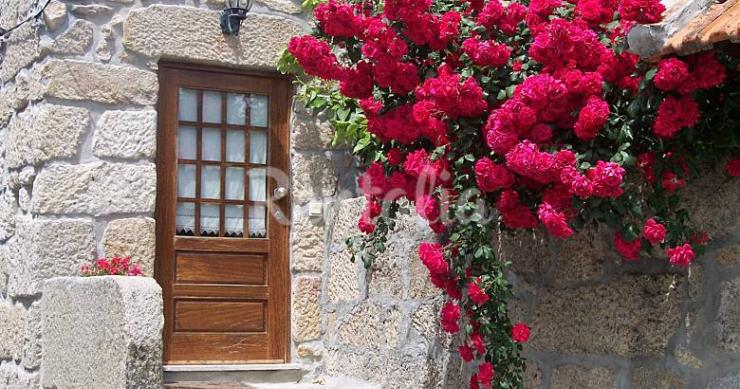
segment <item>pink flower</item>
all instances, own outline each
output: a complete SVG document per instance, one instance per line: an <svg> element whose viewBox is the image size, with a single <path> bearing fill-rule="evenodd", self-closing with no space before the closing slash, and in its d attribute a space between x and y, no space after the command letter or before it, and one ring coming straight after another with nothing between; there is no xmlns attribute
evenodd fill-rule
<svg viewBox="0 0 740 389"><path fill-rule="evenodd" d="M370 234L374 232L376 228L376 226L369 215L367 211L362 212L361 216L358 221L358 229L362 232L366 234Z"/></svg>
<svg viewBox="0 0 740 389"><path fill-rule="evenodd" d="M653 126L653 132L658 136L666 139L671 138L683 128L692 127L700 120L699 106L693 98L688 96L677 99L671 96L667 96L663 101L658 108L657 114Z"/></svg>
<svg viewBox="0 0 740 389"><path fill-rule="evenodd" d="M498 44L493 41L482 41L477 38L468 38L463 43L462 47L465 54L476 64L480 66L500 67L508 63L511 52L510 48L503 44Z"/></svg>
<svg viewBox="0 0 740 389"><path fill-rule="evenodd" d="M339 64L328 43L309 35L297 37L291 38L288 47L289 52L293 55L307 74L326 79L337 80L341 78L343 71Z"/></svg>
<svg viewBox="0 0 740 389"><path fill-rule="evenodd" d="M551 205L543 202L538 209L538 216L540 220L544 225L552 236L562 238L566 238L571 237L574 231L568 226L566 217L564 213L557 210Z"/></svg>
<svg viewBox="0 0 740 389"><path fill-rule="evenodd" d="M637 23L644 24L656 23L662 20L662 14L666 8L659 0L622 0L620 4L619 11L621 18L630 21L636 21Z"/></svg>
<svg viewBox="0 0 740 389"><path fill-rule="evenodd" d="M486 350L485 343L482 337L479 333L474 333L470 335L470 339L478 354L482 356L486 353Z"/></svg>
<svg viewBox="0 0 740 389"><path fill-rule="evenodd" d="M433 274L447 274L449 270L449 266L446 260L445 261L442 245L437 243L422 242L419 247L419 257L422 262L429 270Z"/></svg>
<svg viewBox="0 0 740 389"><path fill-rule="evenodd" d="M579 139L587 141L595 138L606 123L609 115L609 104L599 97L591 96L584 107L580 111L574 127L574 132Z"/></svg>
<svg viewBox="0 0 740 389"><path fill-rule="evenodd" d="M452 301L447 301L442 308L441 313L441 323L442 327L446 332L451 333L457 333L460 329L458 322L460 318L461 314L461 310L459 306Z"/></svg>
<svg viewBox="0 0 740 389"><path fill-rule="evenodd" d="M614 234L613 241L615 250L624 258L631 261L638 259L642 244L640 238L627 242L619 231Z"/></svg>
<svg viewBox="0 0 740 389"><path fill-rule="evenodd" d="M674 266L689 266L696 256L690 244L686 243L683 245L667 249L666 252L669 257L670 263Z"/></svg>
<svg viewBox="0 0 740 389"><path fill-rule="evenodd" d="M521 322L514 325L512 329L512 338L515 342L520 343L524 343L528 341L531 332L529 327L525 323Z"/></svg>
<svg viewBox="0 0 740 389"><path fill-rule="evenodd" d="M648 241L652 244L658 244L664 240L667 232L665 226L657 222L653 218L649 218L645 223L643 227L643 235L647 241Z"/></svg>
<svg viewBox="0 0 740 389"><path fill-rule="evenodd" d="M661 185L664 189L670 193L672 193L686 185L686 181L682 178L680 178L677 174L672 171L667 171L663 173L661 181Z"/></svg>

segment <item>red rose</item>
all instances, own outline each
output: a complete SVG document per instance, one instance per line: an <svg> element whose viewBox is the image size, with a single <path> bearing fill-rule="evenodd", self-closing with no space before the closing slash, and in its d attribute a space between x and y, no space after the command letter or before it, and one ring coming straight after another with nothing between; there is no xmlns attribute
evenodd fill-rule
<svg viewBox="0 0 740 389"><path fill-rule="evenodd" d="M438 243L432 243L424 242L420 244L418 251L420 260L429 270L431 274L447 274L449 270L448 264L444 257L442 245Z"/></svg>
<svg viewBox="0 0 740 389"><path fill-rule="evenodd" d="M486 388L490 388L493 380L495 376L494 366L489 362L484 362L479 365L477 374L477 378L480 383Z"/></svg>
<svg viewBox="0 0 740 389"><path fill-rule="evenodd" d="M736 158L729 160L726 165L725 169L728 174L733 177L740 177L740 158Z"/></svg>
<svg viewBox="0 0 740 389"><path fill-rule="evenodd" d="M613 241L615 250L624 258L627 260L634 260L638 259L642 244L641 239L635 239L631 241L627 242L619 231L614 234Z"/></svg>
<svg viewBox="0 0 740 389"><path fill-rule="evenodd" d="M659 0L622 0L619 9L619 13L622 19L630 21L635 21L641 24L647 24L656 23L662 20L662 14L666 8Z"/></svg>
<svg viewBox="0 0 740 389"><path fill-rule="evenodd" d="M477 283L473 282L469 282L467 286L467 293L470 298L472 302L479 306L484 304L490 300L490 297L486 293Z"/></svg>
<svg viewBox="0 0 740 389"><path fill-rule="evenodd" d="M512 338L515 342L519 343L523 343L527 342L530 336L530 328L524 323L518 323L513 326L512 331Z"/></svg>
<svg viewBox="0 0 740 389"><path fill-rule="evenodd" d="M643 236L652 244L658 244L664 240L667 232L665 226L657 222L653 218L649 218L645 223L643 227Z"/></svg>
<svg viewBox="0 0 740 389"><path fill-rule="evenodd" d="M457 333L460 329L458 322L461 315L461 311L459 306L455 303L449 300L443 307L441 311L441 323L442 327L446 332L451 333Z"/></svg>
<svg viewBox="0 0 740 389"><path fill-rule="evenodd" d="M483 339L480 334L476 333L475 333L470 336L470 339L478 354L482 356L486 353L485 343Z"/></svg>
<svg viewBox="0 0 740 389"><path fill-rule="evenodd" d="M609 104L599 97L591 96L584 107L580 111L574 127L574 131L577 137L582 140L591 140L597 136L599 132L605 125L609 115Z"/></svg>
<svg viewBox="0 0 740 389"><path fill-rule="evenodd" d="M464 362L468 362L472 361L474 357L473 356L472 350L469 346L465 345L462 345L458 347L458 349L459 353Z"/></svg>
<svg viewBox="0 0 740 389"><path fill-rule="evenodd" d="M660 61L658 65L658 69L654 77L653 82L657 88L666 91L674 90L682 84L689 77L689 69L686 63L676 58L669 58Z"/></svg>
<svg viewBox="0 0 740 389"><path fill-rule="evenodd" d="M691 245L687 243L683 244L683 245L667 249L666 252L669 257L669 262L674 266L689 266L696 256Z"/></svg>
<svg viewBox="0 0 740 389"><path fill-rule="evenodd" d="M671 96L667 96L663 101L658 108L657 114L653 126L653 132L658 136L662 138L672 138L677 132L683 128L694 126L700 118L699 108L697 103L693 98L688 96L677 99Z"/></svg>
<svg viewBox="0 0 740 389"><path fill-rule="evenodd" d="M500 189L509 187L514 184L515 178L513 174L502 164L497 164L487 157L483 157L477 161L475 165L476 181L479 188L484 192L492 192Z"/></svg>

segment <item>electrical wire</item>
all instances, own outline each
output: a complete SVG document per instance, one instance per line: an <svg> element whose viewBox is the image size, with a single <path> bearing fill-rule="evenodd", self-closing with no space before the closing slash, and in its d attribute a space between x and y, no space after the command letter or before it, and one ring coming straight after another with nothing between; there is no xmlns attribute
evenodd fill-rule
<svg viewBox="0 0 740 389"><path fill-rule="evenodd" d="M30 16L21 22L12 27L8 29L3 29L5 28L0 27L0 37L2 37L20 27L24 24L34 19L37 19L44 11L51 1L52 0L47 0L43 7L34 14L35 15Z"/></svg>

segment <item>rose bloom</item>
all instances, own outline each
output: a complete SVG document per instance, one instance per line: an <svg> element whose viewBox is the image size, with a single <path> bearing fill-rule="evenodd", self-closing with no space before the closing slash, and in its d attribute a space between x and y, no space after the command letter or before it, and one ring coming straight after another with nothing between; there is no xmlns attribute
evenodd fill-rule
<svg viewBox="0 0 740 389"><path fill-rule="evenodd" d="M458 322L461 314L461 310L459 306L452 301L448 301L443 307L441 311L441 323L442 327L446 332L451 333L457 333L460 329Z"/></svg>
<svg viewBox="0 0 740 389"><path fill-rule="evenodd" d="M495 373L493 365L489 362L485 362L480 364L478 369L477 376L479 382L486 388L490 388L492 384L493 378L495 377Z"/></svg>
<svg viewBox="0 0 740 389"><path fill-rule="evenodd" d="M468 283L468 288L467 293L471 301L477 305L482 305L489 301L490 297L486 293L478 284L474 282Z"/></svg>
<svg viewBox="0 0 740 389"><path fill-rule="evenodd" d="M465 345L462 345L458 347L458 349L459 353L464 362L469 362L473 360L473 355L472 350L469 346Z"/></svg>
<svg viewBox="0 0 740 389"><path fill-rule="evenodd" d="M740 158L734 158L727 162L725 169L728 174L733 177L740 177Z"/></svg>
<svg viewBox="0 0 740 389"><path fill-rule="evenodd" d="M627 260L634 260L638 259L642 244L641 239L637 238L632 241L626 241L622 234L619 232L614 233L613 241L615 250L624 258Z"/></svg>
<svg viewBox="0 0 740 389"><path fill-rule="evenodd" d="M686 63L676 58L669 58L661 61L658 65L658 69L654 77L653 81L656 87L664 91L669 91L678 88L689 76L689 69Z"/></svg>
<svg viewBox="0 0 740 389"><path fill-rule="evenodd" d="M652 218L648 219L643 227L643 236L652 244L657 244L661 242L665 239L666 234L666 230L665 226L657 222Z"/></svg>
<svg viewBox="0 0 740 389"><path fill-rule="evenodd" d="M689 266L696 256L691 245L687 243L683 244L683 245L667 249L666 253L669 257L669 262L674 266Z"/></svg>
<svg viewBox="0 0 740 389"><path fill-rule="evenodd" d="M519 343L523 343L527 342L531 334L530 329L525 323L521 322L514 325L512 329L512 338L515 342Z"/></svg>

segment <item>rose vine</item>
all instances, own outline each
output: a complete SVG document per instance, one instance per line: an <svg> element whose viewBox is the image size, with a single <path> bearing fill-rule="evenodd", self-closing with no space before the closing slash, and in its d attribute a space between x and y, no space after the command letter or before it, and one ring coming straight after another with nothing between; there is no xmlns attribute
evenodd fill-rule
<svg viewBox="0 0 740 389"><path fill-rule="evenodd" d="M523 323L512 324L506 307L513 290L506 277L510 262L496 256L492 242L495 234L543 227L554 237L568 239L576 229L604 223L614 230L613 247L628 262L661 248L673 266L689 266L710 238L692 226L689 211L681 207L680 193L699 165L730 159L725 168L730 176L740 176L738 59L720 50L647 62L628 51L626 35L635 23L657 23L665 9L658 0L512 0L333 0L321 3L305 1L315 7L316 26L312 34L293 38L279 65L282 71L299 74L299 96L309 108L324 112L336 130L336 142L350 142L367 168L358 183L368 201L357 225L365 235L347 241L354 256L369 266L378 254L384 252L388 235L395 227L395 218L410 207L439 235L437 241L421 243L418 255L429 271L432 282L448 296L441 310L441 328L450 333L462 332L457 350L463 360L474 364L469 387L521 388L525 363L520 354L531 330Z"/></svg>

